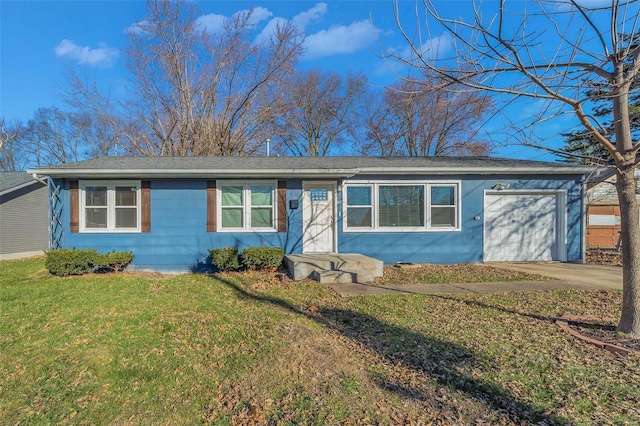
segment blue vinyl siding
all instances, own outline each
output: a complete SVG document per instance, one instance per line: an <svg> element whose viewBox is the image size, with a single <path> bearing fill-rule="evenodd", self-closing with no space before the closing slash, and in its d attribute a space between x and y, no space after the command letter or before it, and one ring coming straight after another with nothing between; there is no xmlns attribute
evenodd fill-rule
<svg viewBox="0 0 640 426"><path fill-rule="evenodd" d="M209 249L221 247L236 247L240 250L253 246L272 246L284 248L286 253L302 253L302 179L287 179L287 233L267 232L207 232L207 179L152 179L151 184L151 233L71 233L69 227L69 181L60 182L65 189L63 196L64 209L62 218L64 226L63 247L94 248L100 251L125 250L135 252L133 268L161 271L182 272L201 269L206 263ZM356 176L357 180L415 180L432 182L443 181L460 181L460 229L455 231L402 232L344 232L342 195L344 188L337 192L337 248L340 253L360 253L380 259L389 264L397 262L448 263L483 262L484 193L500 182L509 185L509 190L565 190L567 195L567 261L582 261L583 224L582 220L583 206L581 176L477 176L408 176L394 177L378 176ZM298 209L289 209L290 200L298 200Z"/></svg>
<svg viewBox="0 0 640 426"><path fill-rule="evenodd" d="M184 272L206 268L208 252L211 248L228 247L236 247L240 250L253 246L266 246L283 247L287 253L299 253L301 249L301 207L296 210L288 210L289 199L298 199L301 195L301 180L287 181L287 210L289 221L286 233L268 232L263 233L251 232L236 233L218 232L206 232L207 218L207 180L202 179L160 180L151 180L151 233L71 233L69 229L69 192L65 191L64 201L65 205L64 218L65 229L63 247L70 248L94 248L102 252L114 250L132 251L136 256L131 266L135 269L152 269L157 271ZM68 181L64 187L68 190Z"/></svg>
<svg viewBox="0 0 640 426"><path fill-rule="evenodd" d="M338 251L343 253L356 252L382 260L388 264L399 262L438 263L442 264L483 262L484 193L488 190L492 190L498 183L509 184L509 190L564 190L567 194L567 261L582 261L582 213L583 209L581 176L503 176L415 176L411 177L403 176L396 179L404 181L414 179L431 182L461 180L461 229L456 231L439 231L399 233L393 232L344 232L342 212L342 200L339 200ZM397 178L385 176L358 176L356 180L380 180L391 181Z"/></svg>

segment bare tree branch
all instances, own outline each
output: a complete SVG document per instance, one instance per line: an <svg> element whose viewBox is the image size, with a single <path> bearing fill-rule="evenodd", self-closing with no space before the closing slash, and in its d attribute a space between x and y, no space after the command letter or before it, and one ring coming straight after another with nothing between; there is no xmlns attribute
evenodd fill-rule
<svg viewBox="0 0 640 426"><path fill-rule="evenodd" d="M422 0L427 16L426 26L436 25L451 37L455 55L450 58L440 58L422 49L422 40L414 41L400 19L398 0L396 0L395 17L401 33L411 48L413 54L410 59L394 56L402 63L423 75L435 74L444 84L486 92L510 98L546 99L569 108L582 127L610 153L617 170L617 188L621 212L624 277L623 312L618 329L640 338L640 230L634 171L638 162L637 154L640 149L640 141L633 140L630 127L629 93L640 72L638 33L634 31L630 36L632 40L622 40L621 31L630 15L635 30L639 13L637 1L611 0L609 7L590 7L576 0L569 0L570 10L545 8L543 0L508 3L503 0L492 11L488 5L474 2L472 20L443 17L430 0ZM590 85L602 86L612 107L614 134L606 133L591 113L593 99L584 95ZM555 40L544 40L555 48L544 46L542 36L549 27L555 31ZM525 29L527 25L536 26L532 32ZM532 124L541 121L539 116L533 119Z"/></svg>

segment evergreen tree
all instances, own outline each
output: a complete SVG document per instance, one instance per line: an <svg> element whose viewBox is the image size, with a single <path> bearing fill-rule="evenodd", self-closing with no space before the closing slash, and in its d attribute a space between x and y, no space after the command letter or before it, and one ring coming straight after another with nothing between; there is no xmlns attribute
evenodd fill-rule
<svg viewBox="0 0 640 426"><path fill-rule="evenodd" d="M614 163L611 156L604 146L595 140L592 133L582 129L568 133L561 133L566 140L562 150L566 153L564 159L568 162L587 164L605 165ZM585 93L595 104L592 116L601 122L601 133L606 137L615 142L614 122L610 120L613 114L610 92L605 83L597 82L587 82L591 89ZM637 140L640 135L640 80L635 79L629 94L629 110L632 138ZM633 37L621 33L620 38L628 44L630 40L638 40L637 35ZM628 60L627 67L631 65Z"/></svg>

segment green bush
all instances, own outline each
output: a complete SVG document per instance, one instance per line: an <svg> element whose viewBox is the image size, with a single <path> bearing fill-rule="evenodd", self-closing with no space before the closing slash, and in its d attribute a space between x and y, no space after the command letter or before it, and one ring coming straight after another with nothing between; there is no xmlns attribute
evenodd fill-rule
<svg viewBox="0 0 640 426"><path fill-rule="evenodd" d="M91 272L99 261L100 255L95 249L59 249L46 252L45 266L51 274L59 276L80 275Z"/></svg>
<svg viewBox="0 0 640 426"><path fill-rule="evenodd" d="M282 263L284 256L284 251L282 248L274 247L250 247L243 250L241 256L243 265L250 270L276 270Z"/></svg>
<svg viewBox="0 0 640 426"><path fill-rule="evenodd" d="M238 257L238 249L231 247L229 248L221 248L211 249L209 252L209 257L211 260L212 265L216 267L220 271L234 271L240 269L240 265Z"/></svg>
<svg viewBox="0 0 640 426"><path fill-rule="evenodd" d="M108 271L118 272L121 271L129 265L133 259L135 255L131 252L121 251L117 251L113 251L105 254L100 255L96 262L96 266L100 269Z"/></svg>
<svg viewBox="0 0 640 426"><path fill-rule="evenodd" d="M45 266L51 274L59 276L80 275L90 272L97 268L102 270L118 272L124 269L133 259L135 255L131 252L122 252L114 251L104 254L100 254L94 249L74 249L59 249L46 252Z"/></svg>

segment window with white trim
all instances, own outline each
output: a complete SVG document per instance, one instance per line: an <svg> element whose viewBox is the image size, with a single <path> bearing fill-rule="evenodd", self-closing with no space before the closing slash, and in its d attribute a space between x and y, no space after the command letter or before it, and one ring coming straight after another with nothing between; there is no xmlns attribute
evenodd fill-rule
<svg viewBox="0 0 640 426"><path fill-rule="evenodd" d="M80 232L141 232L140 181L80 181L79 185L80 195Z"/></svg>
<svg viewBox="0 0 640 426"><path fill-rule="evenodd" d="M457 186L453 185L438 185L432 184L430 187L430 224L431 228L455 228L457 225L457 218L456 193Z"/></svg>
<svg viewBox="0 0 640 426"><path fill-rule="evenodd" d="M344 216L344 231L364 231L371 230L393 232L405 232L449 230L459 230L459 182L386 182L364 183L345 183Z"/></svg>
<svg viewBox="0 0 640 426"><path fill-rule="evenodd" d="M346 210L346 217L347 227L352 228L372 228L372 214L373 208L371 191L373 189L369 186L365 186L353 185L346 188L347 197Z"/></svg>
<svg viewBox="0 0 640 426"><path fill-rule="evenodd" d="M255 182L249 183L227 182L218 182L218 188L220 195L220 212L219 231L275 231L275 200L276 182Z"/></svg>

